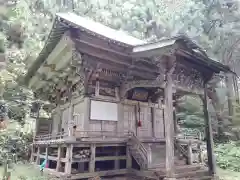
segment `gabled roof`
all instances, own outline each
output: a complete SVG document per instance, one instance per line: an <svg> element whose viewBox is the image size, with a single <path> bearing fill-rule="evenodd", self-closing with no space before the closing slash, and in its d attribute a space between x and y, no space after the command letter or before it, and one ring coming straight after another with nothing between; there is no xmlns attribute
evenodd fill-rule
<svg viewBox="0 0 240 180"><path fill-rule="evenodd" d="M65 32L71 28L76 28L86 32L106 41L120 45L120 46L129 47L133 49L133 54L136 49L144 49L147 47L154 49L165 48L165 46L171 46L175 44L179 40L183 41L188 48L193 50L189 56L193 56L192 61L197 61L202 63L199 64L210 68L210 65L214 69L218 71L231 71L228 67L207 57L207 56L201 48L185 36L178 36L168 39L164 39L154 43L147 43L143 41L128 35L127 34L117 30L115 30L89 19L76 15L72 13L57 13L53 26L46 43L35 62L33 64L29 69L27 74L25 77L25 81L28 82L38 69L45 61L56 46ZM195 52L193 51L198 50Z"/></svg>

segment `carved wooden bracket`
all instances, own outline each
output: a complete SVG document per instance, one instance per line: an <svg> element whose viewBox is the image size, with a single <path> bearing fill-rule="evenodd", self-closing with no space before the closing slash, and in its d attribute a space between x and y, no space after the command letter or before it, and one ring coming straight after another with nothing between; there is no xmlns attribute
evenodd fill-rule
<svg viewBox="0 0 240 180"><path fill-rule="evenodd" d="M158 87L163 88L165 87L165 83L163 79L159 79L157 80L142 80L130 81L123 83L120 87L120 97L121 99L125 98L127 92L132 89L134 88L141 87Z"/></svg>
<svg viewBox="0 0 240 180"><path fill-rule="evenodd" d="M185 66L180 65L182 64L176 64L175 70L173 72L172 77L174 84L175 88L180 90L188 92L192 92L194 94L202 94L204 81L202 74L196 70L192 68L188 68Z"/></svg>

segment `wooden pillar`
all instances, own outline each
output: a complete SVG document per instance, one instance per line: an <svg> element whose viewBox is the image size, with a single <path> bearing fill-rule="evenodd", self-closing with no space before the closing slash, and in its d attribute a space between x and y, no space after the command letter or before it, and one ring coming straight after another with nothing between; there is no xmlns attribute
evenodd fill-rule
<svg viewBox="0 0 240 180"><path fill-rule="evenodd" d="M167 73L166 76L166 86L164 90L165 106L164 116L165 118L165 129L166 147L166 179L174 179L174 155L174 130L173 111L173 98L172 100L173 92L173 83L171 73Z"/></svg>
<svg viewBox="0 0 240 180"><path fill-rule="evenodd" d="M177 135L178 131L178 124L177 119L175 106L173 109L173 113L174 127L174 131L175 137Z"/></svg>
<svg viewBox="0 0 240 180"><path fill-rule="evenodd" d="M202 150L201 149L201 143L198 143L197 148L198 149L200 150L198 157L200 163L204 163L204 159Z"/></svg>
<svg viewBox="0 0 240 180"><path fill-rule="evenodd" d="M37 149L36 160L36 165L39 165L40 163L40 147L38 145Z"/></svg>
<svg viewBox="0 0 240 180"><path fill-rule="evenodd" d="M129 147L127 146L126 145L126 149L127 163L127 169L131 169L132 167L132 159Z"/></svg>
<svg viewBox="0 0 240 180"><path fill-rule="evenodd" d="M152 164L152 147L151 149L152 144L150 143L149 143L147 148L148 152L148 166L150 166L151 168Z"/></svg>
<svg viewBox="0 0 240 180"><path fill-rule="evenodd" d="M66 155L66 160L67 160L65 164L65 173L67 174L71 174L72 159L72 157L73 145L71 144L67 146Z"/></svg>
<svg viewBox="0 0 240 180"><path fill-rule="evenodd" d="M31 152L30 163L33 163L34 159L34 152L35 154L34 149L35 151L34 147L35 148L33 144L31 146Z"/></svg>
<svg viewBox="0 0 240 180"><path fill-rule="evenodd" d="M73 110L72 101L71 99L69 105L68 120L68 135L71 139L73 136L73 128L74 124L73 119Z"/></svg>
<svg viewBox="0 0 240 180"><path fill-rule="evenodd" d="M124 123L123 113L124 115L124 107L122 103L118 103L118 116L117 131L118 133L121 132L125 131L124 130L123 121Z"/></svg>
<svg viewBox="0 0 240 180"><path fill-rule="evenodd" d="M230 119L232 122L232 118L234 114L233 99L234 98L233 95L234 97L233 93L234 95L233 90L233 81L232 74L228 73L226 75L226 80L227 92L228 104L229 116L231 117Z"/></svg>
<svg viewBox="0 0 240 180"><path fill-rule="evenodd" d="M91 172L95 172L95 159L96 149L96 145L95 144L91 144L90 149L91 149L91 153L89 167L89 171Z"/></svg>
<svg viewBox="0 0 240 180"><path fill-rule="evenodd" d="M97 79L95 89L95 96L98 97L99 96L100 88L100 83Z"/></svg>
<svg viewBox="0 0 240 180"><path fill-rule="evenodd" d="M114 169L120 169L120 160L118 159L114 161ZM119 151L119 147L116 146L116 150L115 155L117 157L119 157L119 153L120 155Z"/></svg>
<svg viewBox="0 0 240 180"><path fill-rule="evenodd" d="M91 104L90 99L89 97L85 97L84 100L84 129L89 130L89 126L90 112L90 102Z"/></svg>
<svg viewBox="0 0 240 180"><path fill-rule="evenodd" d="M207 145L207 149L208 161L209 172L213 175L217 174L216 173L216 164L214 156L214 150L213 152L214 144L213 140L212 125L209 116L208 109L207 92L207 85L208 84L204 83L204 91L203 106L205 121L205 129Z"/></svg>
<svg viewBox="0 0 240 180"><path fill-rule="evenodd" d="M35 126L34 139L36 135L37 136L38 135L39 127L39 117L40 113L39 113L41 108L41 104L39 104L37 112L37 116L35 122Z"/></svg>
<svg viewBox="0 0 240 180"><path fill-rule="evenodd" d="M188 158L188 164L191 165L193 164L193 157L192 148L192 144L193 143L189 142L187 147L188 149L187 148Z"/></svg>
<svg viewBox="0 0 240 180"><path fill-rule="evenodd" d="M61 153L62 147L60 146L58 146L58 151L57 158L57 162L56 171L59 172L61 164Z"/></svg>
<svg viewBox="0 0 240 180"><path fill-rule="evenodd" d="M49 163L48 157L49 151L49 146L47 144L46 149L45 154L46 152L45 157L45 158L47 162L48 165Z"/></svg>
<svg viewBox="0 0 240 180"><path fill-rule="evenodd" d="M152 137L154 137L155 139L156 135L155 128L156 124L155 115L156 112L155 111L156 108L155 107L151 107L151 112L152 126Z"/></svg>

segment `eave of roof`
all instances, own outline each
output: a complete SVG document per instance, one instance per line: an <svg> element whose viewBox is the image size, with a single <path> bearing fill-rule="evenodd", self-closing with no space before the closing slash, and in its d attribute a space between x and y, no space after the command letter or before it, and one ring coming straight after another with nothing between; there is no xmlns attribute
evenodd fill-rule
<svg viewBox="0 0 240 180"><path fill-rule="evenodd" d="M56 46L60 40L63 34L66 32L67 28L68 27L63 26L59 21L55 20L53 24L53 26L49 35L47 39L47 41L44 47L37 58L29 69L24 79L24 84L27 84L28 86L29 81L32 77L34 74L38 69L44 62L45 61Z"/></svg>
<svg viewBox="0 0 240 180"><path fill-rule="evenodd" d="M211 69L216 72L220 72L221 71L226 72L230 72L236 74L229 67L208 57L205 51L198 45L191 40L191 39L184 35L179 35L181 36L176 36L171 38L163 39L156 42L139 45L134 47L133 49L133 53L141 52L151 50L163 48L165 47L174 45L176 42L181 40L183 41L190 46L189 49L196 50L200 51L199 52L199 53L193 51L193 52L184 51L184 53L192 57L191 61L202 65Z"/></svg>

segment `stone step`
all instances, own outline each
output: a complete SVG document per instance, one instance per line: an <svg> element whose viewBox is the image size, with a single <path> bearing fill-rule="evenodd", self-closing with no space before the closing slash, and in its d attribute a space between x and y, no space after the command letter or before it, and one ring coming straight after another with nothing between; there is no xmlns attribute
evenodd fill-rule
<svg viewBox="0 0 240 180"><path fill-rule="evenodd" d="M175 176L177 179L182 178L190 178L188 179L194 178L198 178L202 177L207 176L209 175L208 171L200 169L201 170L194 171L190 171L188 172L184 170L184 172L177 172L176 176Z"/></svg>
<svg viewBox="0 0 240 180"><path fill-rule="evenodd" d="M175 166L175 171L176 173L181 172L189 172L201 170L203 167L199 165L184 165L182 166ZM158 171L164 172L165 174L165 167L155 168L153 167L154 168L149 168L149 170ZM165 164L163 165L165 166Z"/></svg>

